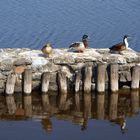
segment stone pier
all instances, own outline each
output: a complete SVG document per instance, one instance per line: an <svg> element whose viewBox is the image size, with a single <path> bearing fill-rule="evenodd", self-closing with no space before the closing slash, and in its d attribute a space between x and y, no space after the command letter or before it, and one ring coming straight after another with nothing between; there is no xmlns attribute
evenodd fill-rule
<svg viewBox="0 0 140 140"><path fill-rule="evenodd" d="M108 48L101 49L97 49L93 48L86 49L84 53L78 53L70 51L67 49L55 49L53 50L53 54L51 58L49 58L40 51L42 50L33 50L26 48L17 48L9 49L11 48L8 48L4 49L0 49L0 92L4 92L8 75L12 74L16 74L15 92L21 92L22 90L22 76L25 69L31 69L32 71L32 89L36 89L41 87L41 79L42 75L45 71L50 73L50 77L49 90L56 91L58 90L57 75L58 72L60 71L64 72L66 76L68 81L71 85L75 85L74 81L75 77L77 71L85 69L88 66L93 67L93 75L91 83L92 87L92 89L95 89L95 79L97 78L96 71L96 66L99 64L105 64L107 68L109 64L118 64L118 66L119 86L129 88L129 84L127 84L131 81L132 77L131 78L132 73L131 71L133 66L139 66L140 64L140 53L130 49L127 50L122 52L122 54L112 53L110 53ZM106 73L106 86L108 83L109 77L108 70ZM82 84L83 82L81 77L80 89L82 89ZM70 88L68 85L68 89Z"/></svg>

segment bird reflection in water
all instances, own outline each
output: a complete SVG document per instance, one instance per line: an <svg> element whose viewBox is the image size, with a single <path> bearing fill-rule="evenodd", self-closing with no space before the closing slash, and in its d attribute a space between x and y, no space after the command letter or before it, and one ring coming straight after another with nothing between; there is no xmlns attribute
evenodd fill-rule
<svg viewBox="0 0 140 140"><path fill-rule="evenodd" d="M53 129L51 119L49 117L45 117L47 118L42 119L41 123L43 127L44 130L45 128L46 132L51 133Z"/></svg>
<svg viewBox="0 0 140 140"><path fill-rule="evenodd" d="M75 124L80 126L82 131L83 131L87 130L88 126L89 120L93 119L104 120L108 120L108 121L118 125L120 128L121 133L124 134L128 132L128 127L127 129L126 121L127 115L132 117L138 114L139 112L139 91L133 91L135 92L130 91L132 92L127 96L116 93L113 93L109 95L102 94L98 94L94 97L90 94L86 94L82 95L78 93L74 94L74 96L70 96L60 95L59 97L51 95L45 95L34 97L34 95L30 96L23 96L22 100L17 102L17 98L15 99L16 95L14 96L8 96L0 97L1 109L2 107L4 108L0 110L1 112L0 119L11 120L19 120L31 118L37 117L41 120L42 128L46 130L50 134L53 130L53 125L50 117L54 117L59 120L64 120L69 121ZM42 104L40 104L40 100L42 100Z"/></svg>

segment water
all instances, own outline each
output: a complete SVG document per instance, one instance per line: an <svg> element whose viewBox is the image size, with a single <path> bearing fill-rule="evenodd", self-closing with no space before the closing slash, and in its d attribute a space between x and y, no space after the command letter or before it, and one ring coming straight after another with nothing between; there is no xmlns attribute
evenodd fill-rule
<svg viewBox="0 0 140 140"><path fill-rule="evenodd" d="M70 140L72 139L83 140L87 139L88 140L94 139L99 140L104 140L105 138L109 140L133 140L131 139L140 140L140 133L139 135L140 126L139 124L140 120L139 110L140 104L140 91L134 91L132 92L128 91L118 93L110 94L107 93L95 95L95 93L89 94L82 96L78 94L72 94L68 95L67 100L63 94L61 96L55 95L41 95L36 92L31 95L33 96L23 96L20 94L16 94L13 96L0 96L0 139L5 140L10 140L19 139L23 140L30 139L39 140L37 139L44 140L46 139L51 140L62 140L66 139Z"/></svg>
<svg viewBox="0 0 140 140"><path fill-rule="evenodd" d="M78 1L74 0L12 0L1 0L0 3L0 48L5 48L9 47L12 48L21 47L26 47L35 49L39 49L47 42L51 42L55 48L63 48L68 47L71 43L81 39L81 36L86 33L90 36L90 47L99 48L107 48L121 41L124 34L129 34L132 38L130 41L130 47L135 50L139 51L140 42L139 40L140 34L139 30L140 16L139 17L140 9L140 1L138 0L133 1L123 0L87 0Z"/></svg>

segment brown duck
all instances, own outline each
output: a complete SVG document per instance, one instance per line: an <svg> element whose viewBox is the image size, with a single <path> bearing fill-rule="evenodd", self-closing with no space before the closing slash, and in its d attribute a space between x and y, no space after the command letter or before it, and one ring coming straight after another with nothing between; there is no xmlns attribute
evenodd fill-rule
<svg viewBox="0 0 140 140"><path fill-rule="evenodd" d="M41 50L45 55L46 53L48 57L51 57L52 56L53 48L51 44L52 43L47 43Z"/></svg>
<svg viewBox="0 0 140 140"><path fill-rule="evenodd" d="M123 51L128 49L129 44L128 43L128 38L129 38L126 34L123 39L123 42L117 44L112 46L113 47L109 48L111 53L112 52L115 51L121 53Z"/></svg>

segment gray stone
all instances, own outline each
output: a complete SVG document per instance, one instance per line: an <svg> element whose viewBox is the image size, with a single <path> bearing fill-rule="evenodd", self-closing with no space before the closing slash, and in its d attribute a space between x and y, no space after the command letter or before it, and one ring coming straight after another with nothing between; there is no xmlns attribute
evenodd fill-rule
<svg viewBox="0 0 140 140"><path fill-rule="evenodd" d="M1 73L0 74L0 80L5 80L7 77Z"/></svg>
<svg viewBox="0 0 140 140"><path fill-rule="evenodd" d="M5 87L5 82L7 81L3 80L0 80L0 89L4 89Z"/></svg>
<svg viewBox="0 0 140 140"><path fill-rule="evenodd" d="M1 61L0 70L5 71L11 71L13 68L13 60L11 59L5 59Z"/></svg>
<svg viewBox="0 0 140 140"><path fill-rule="evenodd" d="M56 65L52 62L49 62L48 64L44 66L44 71L48 70L50 72L55 72L60 70L61 66L60 65Z"/></svg>
<svg viewBox="0 0 140 140"><path fill-rule="evenodd" d="M131 72L129 71L127 72L126 73L126 79L127 81L131 81Z"/></svg>
<svg viewBox="0 0 140 140"><path fill-rule="evenodd" d="M121 82L126 82L131 81L131 72L129 71L123 71L119 74L119 78Z"/></svg>
<svg viewBox="0 0 140 140"><path fill-rule="evenodd" d="M124 57L117 54L114 54L112 55L103 56L102 59L102 60L108 63L112 63L125 64L127 63L125 58Z"/></svg>
<svg viewBox="0 0 140 140"><path fill-rule="evenodd" d="M134 63L132 62L136 63L140 62L140 57L134 57L130 56L132 57L127 57L126 59L127 63Z"/></svg>
<svg viewBox="0 0 140 140"><path fill-rule="evenodd" d="M74 64L75 63L75 59L72 57L60 56L62 57L58 56L60 57L55 57L53 61L55 65L56 64Z"/></svg>
<svg viewBox="0 0 140 140"><path fill-rule="evenodd" d="M41 80L42 73L33 73L32 78L34 81L39 80Z"/></svg>
<svg viewBox="0 0 140 140"><path fill-rule="evenodd" d="M16 66L25 65L31 65L32 63L31 59L23 58L18 58L18 59L14 61L14 65Z"/></svg>
<svg viewBox="0 0 140 140"><path fill-rule="evenodd" d="M131 64L129 64L119 65L119 71L130 71L130 68L136 65L133 63Z"/></svg>
<svg viewBox="0 0 140 140"><path fill-rule="evenodd" d="M120 73L119 76L119 81L124 82L126 82L126 79L124 74L122 73Z"/></svg>
<svg viewBox="0 0 140 140"><path fill-rule="evenodd" d="M9 71L1 71L2 74L6 76L7 76L12 73L13 73L13 70Z"/></svg>
<svg viewBox="0 0 140 140"><path fill-rule="evenodd" d="M79 64L75 64L70 66L73 71L76 71L85 67L87 65L84 63L77 63Z"/></svg>
<svg viewBox="0 0 140 140"><path fill-rule="evenodd" d="M84 61L85 63L84 58L75 58L75 63L84 63Z"/></svg>

